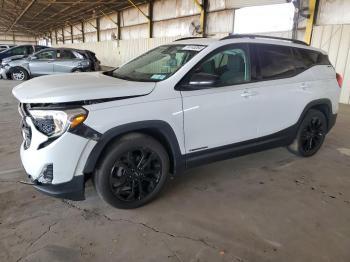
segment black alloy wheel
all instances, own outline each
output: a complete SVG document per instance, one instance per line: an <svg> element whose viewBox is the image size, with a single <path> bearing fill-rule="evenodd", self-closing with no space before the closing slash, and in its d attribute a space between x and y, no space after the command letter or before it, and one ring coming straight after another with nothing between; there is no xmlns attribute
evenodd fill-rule
<svg viewBox="0 0 350 262"><path fill-rule="evenodd" d="M149 148L136 148L124 152L114 164L110 172L110 186L113 193L116 197L122 201L130 202L143 199L153 192L160 180L162 167L162 164L160 159L156 152Z"/></svg>
<svg viewBox="0 0 350 262"><path fill-rule="evenodd" d="M156 140L152 137L144 134L136 133L132 133L124 136L112 143L106 150L93 175L93 181L97 192L101 198L111 205L118 208L127 209L140 207L155 198L163 187L167 179L169 171L169 157L167 152L163 146Z"/></svg>
<svg viewBox="0 0 350 262"><path fill-rule="evenodd" d="M310 109L304 118L299 128L296 139L294 141L288 148L291 152L304 157L308 157L314 155L321 147L324 141L325 137L327 133L327 120L324 114L320 111L315 109Z"/></svg>
<svg viewBox="0 0 350 262"><path fill-rule="evenodd" d="M321 119L316 116L314 116L303 129L300 136L301 150L306 154L312 153L314 150L319 148L323 141L326 133L326 129L324 124Z"/></svg>

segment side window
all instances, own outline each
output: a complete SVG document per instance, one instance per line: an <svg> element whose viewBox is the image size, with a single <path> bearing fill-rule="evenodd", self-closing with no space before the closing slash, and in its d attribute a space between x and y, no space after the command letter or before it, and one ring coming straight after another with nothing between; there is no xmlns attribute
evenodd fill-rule
<svg viewBox="0 0 350 262"><path fill-rule="evenodd" d="M249 53L246 45L233 45L222 50L210 56L197 66L192 74L197 76L204 75L211 76L212 79L216 79L214 86L222 86L238 84L250 81L250 64Z"/></svg>
<svg viewBox="0 0 350 262"><path fill-rule="evenodd" d="M11 56L20 55L27 55L27 46L18 46L20 47L13 48L9 53Z"/></svg>
<svg viewBox="0 0 350 262"><path fill-rule="evenodd" d="M48 47L42 46L35 46L36 51L39 51L47 48Z"/></svg>
<svg viewBox="0 0 350 262"><path fill-rule="evenodd" d="M37 59L44 60L48 60L55 59L55 52L54 50L51 50L47 51L43 51L39 53L36 54Z"/></svg>
<svg viewBox="0 0 350 262"><path fill-rule="evenodd" d="M32 46L28 46L26 47L27 51L26 51L28 55L33 53L34 51L33 47Z"/></svg>
<svg viewBox="0 0 350 262"><path fill-rule="evenodd" d="M76 59L76 57L72 51L68 50L59 50L59 55L57 55L59 59L66 60Z"/></svg>
<svg viewBox="0 0 350 262"><path fill-rule="evenodd" d="M291 48L286 46L271 45L257 44L258 55L260 64L260 73L263 80L275 79L294 76L296 73L296 62Z"/></svg>

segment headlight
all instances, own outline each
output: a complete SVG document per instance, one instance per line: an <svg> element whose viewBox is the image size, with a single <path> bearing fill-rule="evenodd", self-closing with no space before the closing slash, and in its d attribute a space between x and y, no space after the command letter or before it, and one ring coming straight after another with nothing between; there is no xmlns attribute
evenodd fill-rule
<svg viewBox="0 0 350 262"><path fill-rule="evenodd" d="M84 122L87 117L87 111L81 108L76 109L62 110L30 110L30 114L33 118L33 122L37 130L49 137L55 137L60 136L69 129L75 128L75 127Z"/></svg>

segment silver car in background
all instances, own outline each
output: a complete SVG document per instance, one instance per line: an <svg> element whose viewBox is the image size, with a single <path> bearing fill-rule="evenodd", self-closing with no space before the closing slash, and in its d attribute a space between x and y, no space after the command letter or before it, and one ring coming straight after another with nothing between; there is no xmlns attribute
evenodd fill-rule
<svg viewBox="0 0 350 262"><path fill-rule="evenodd" d="M40 51L26 58L18 59L14 58L4 59L1 64L0 71L1 76L5 79L22 80L26 80L32 77L46 75L66 73L77 72L82 72L91 71L90 59L84 55L81 50L78 50L66 48L49 48Z"/></svg>

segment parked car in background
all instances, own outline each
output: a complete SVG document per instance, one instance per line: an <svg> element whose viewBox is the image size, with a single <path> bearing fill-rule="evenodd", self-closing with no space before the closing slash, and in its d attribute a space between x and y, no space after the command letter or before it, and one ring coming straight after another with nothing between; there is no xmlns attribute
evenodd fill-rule
<svg viewBox="0 0 350 262"><path fill-rule="evenodd" d="M75 50L84 56L89 59L90 63L90 71L100 71L101 69L100 62L97 58L95 53L91 51L87 50Z"/></svg>
<svg viewBox="0 0 350 262"><path fill-rule="evenodd" d="M13 59L9 61L5 60L1 63L0 73L4 79L22 80L26 80L32 77L37 76L54 74L91 71L91 63L87 55L83 55L86 51L64 48L48 48L23 59Z"/></svg>
<svg viewBox="0 0 350 262"><path fill-rule="evenodd" d="M5 50L1 52L0 53L0 63L1 63L3 59L15 56L17 57L19 56L26 57L32 54L48 47L44 46L36 45L18 45L20 46L15 46L11 48Z"/></svg>
<svg viewBox="0 0 350 262"><path fill-rule="evenodd" d="M10 48L14 47L16 45L12 45L0 44L0 52L1 52Z"/></svg>

